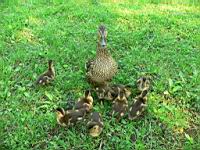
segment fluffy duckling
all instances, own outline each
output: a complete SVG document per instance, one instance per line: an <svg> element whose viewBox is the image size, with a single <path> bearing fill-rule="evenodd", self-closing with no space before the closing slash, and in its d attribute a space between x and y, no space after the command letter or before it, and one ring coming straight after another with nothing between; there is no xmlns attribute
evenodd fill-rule
<svg viewBox="0 0 200 150"><path fill-rule="evenodd" d="M90 90L86 90L85 93L84 97L79 98L78 102L75 104L75 109L83 109L84 108L88 113L93 107L93 96L92 98Z"/></svg>
<svg viewBox="0 0 200 150"><path fill-rule="evenodd" d="M58 124L60 124L62 126L68 126L75 123L80 120L82 120L86 113L86 110L85 109L73 110L68 110L66 111L62 108L57 108L56 110L57 116L57 120Z"/></svg>
<svg viewBox="0 0 200 150"><path fill-rule="evenodd" d="M91 119L87 124L89 130L89 134L93 137L96 137L100 135L103 129L103 124L104 126L102 119L101 114L100 114L97 112L93 112L91 116Z"/></svg>
<svg viewBox="0 0 200 150"><path fill-rule="evenodd" d="M118 88L118 91L120 91L118 95L115 99L113 103L112 111L112 115L115 115L113 114L117 113L117 117L119 120L119 118L124 116L126 112L128 107L128 103L125 93Z"/></svg>
<svg viewBox="0 0 200 150"><path fill-rule="evenodd" d="M48 70L44 72L44 73L40 75L36 82L36 83L41 85L45 85L49 83L51 82L49 81L52 81L55 77L55 72L53 64L53 62L54 61L50 60L48 62Z"/></svg>
<svg viewBox="0 0 200 150"><path fill-rule="evenodd" d="M141 92L145 89L149 90L150 86L150 78L146 77L142 77L138 79L137 82L137 87L139 92Z"/></svg>
<svg viewBox="0 0 200 150"><path fill-rule="evenodd" d="M128 98L131 94L131 86L129 85L117 84L113 84L112 86L111 84L112 93L113 97L117 97L119 90L117 89L120 89L120 91L124 92L126 98Z"/></svg>
<svg viewBox="0 0 200 150"><path fill-rule="evenodd" d="M146 89L148 88L144 89L140 95L136 97L134 101L129 110L129 112L128 116L130 120L134 120L135 119L140 115L141 115L141 114L144 110L147 105L146 106L147 97L148 89Z"/></svg>
<svg viewBox="0 0 200 150"><path fill-rule="evenodd" d="M96 87L95 91L99 100L113 100L114 98L114 94L113 96L114 92L110 86L105 86L103 87Z"/></svg>
<svg viewBox="0 0 200 150"><path fill-rule="evenodd" d="M112 84L114 85L110 85L102 87L98 87L95 89L98 99L102 100L102 99L114 101L113 100L118 96L119 92L120 91L125 93L126 98L128 98L131 94L130 86L128 85L116 84ZM118 90L119 89L121 90Z"/></svg>

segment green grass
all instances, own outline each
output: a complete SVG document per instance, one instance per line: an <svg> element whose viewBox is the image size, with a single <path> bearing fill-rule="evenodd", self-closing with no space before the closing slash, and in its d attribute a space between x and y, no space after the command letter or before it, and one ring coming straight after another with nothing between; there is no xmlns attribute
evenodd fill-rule
<svg viewBox="0 0 200 150"><path fill-rule="evenodd" d="M72 0L67 1L61 0L48 1L30 0L2 0L0 4L0 98L1 119L0 124L0 149L74 149L78 150L91 149L98 149L102 140L104 149L186 149L197 150L200 146L200 80L200 2L196 0L169 1L149 0L136 1L104 0L100 1L90 0L86 1ZM54 109L59 106L65 107L67 100L79 98L89 86L84 79L85 72L84 67L86 60L95 56L96 46L96 31L99 23L104 23L108 30L108 47L114 58L118 61L120 69L113 81L115 83L134 84L137 78L144 74L156 74L148 100L149 105L144 116L136 121L129 121L124 119L121 123L116 123L114 119L110 119L107 115L111 108L109 102L102 106L95 101L94 109L102 113L105 126L102 134L97 138L91 138L88 134L84 122L69 129L62 128L57 126ZM39 74L45 70L48 59L54 59L57 75L53 86L39 87L33 86L34 82ZM136 142L131 141L131 134L136 134Z"/></svg>

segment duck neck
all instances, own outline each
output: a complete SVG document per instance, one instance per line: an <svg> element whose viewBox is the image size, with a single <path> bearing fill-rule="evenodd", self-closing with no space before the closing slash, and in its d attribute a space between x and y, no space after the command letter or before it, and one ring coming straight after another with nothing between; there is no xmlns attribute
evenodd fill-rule
<svg viewBox="0 0 200 150"><path fill-rule="evenodd" d="M97 56L109 56L109 53L106 47L101 47L98 43L97 52Z"/></svg>

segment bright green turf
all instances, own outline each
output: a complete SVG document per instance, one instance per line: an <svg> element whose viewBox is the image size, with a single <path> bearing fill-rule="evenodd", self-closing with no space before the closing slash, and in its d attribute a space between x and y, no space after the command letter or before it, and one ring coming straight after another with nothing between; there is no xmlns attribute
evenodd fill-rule
<svg viewBox="0 0 200 150"><path fill-rule="evenodd" d="M200 147L200 117L200 13L199 0L181 0L185 2L180 5L180 0L175 3L156 0L144 0L133 2L115 0L90 0L86 1L80 0L41 0L0 0L0 7L0 98L1 102L0 107L1 120L0 125L0 149L49 149L61 149L92 150L98 147L102 140L104 149L124 149L128 150L133 148L140 149L196 149ZM136 121L123 120L116 124L114 119L110 120L107 115L112 105L107 103L103 106L95 102L95 109L103 114L105 126L102 134L97 138L91 138L87 133L84 122L69 129L58 127L56 122L54 110L57 106L65 107L67 99L77 99L89 86L84 79L85 72L84 65L86 60L95 56L96 44L96 31L99 23L104 23L108 30L108 47L113 56L118 62L121 69L113 81L114 83L134 84L137 78L144 74L156 74L151 92L148 97L149 106L144 117ZM35 87L33 84L39 74L46 69L48 59L54 59L57 75L53 86L41 87ZM132 143L130 137L133 133L137 134L136 142Z"/></svg>

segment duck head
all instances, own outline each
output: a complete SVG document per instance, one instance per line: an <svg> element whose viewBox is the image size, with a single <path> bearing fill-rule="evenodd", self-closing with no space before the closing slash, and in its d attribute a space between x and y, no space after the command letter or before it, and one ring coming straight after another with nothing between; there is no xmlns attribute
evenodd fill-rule
<svg viewBox="0 0 200 150"><path fill-rule="evenodd" d="M98 43L99 47L104 48L106 48L106 43L107 31L105 26L104 25L100 25L98 31Z"/></svg>

